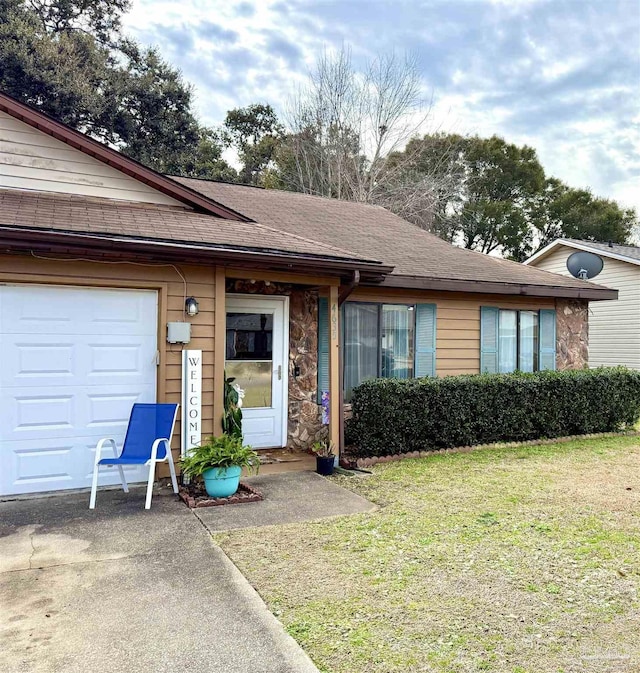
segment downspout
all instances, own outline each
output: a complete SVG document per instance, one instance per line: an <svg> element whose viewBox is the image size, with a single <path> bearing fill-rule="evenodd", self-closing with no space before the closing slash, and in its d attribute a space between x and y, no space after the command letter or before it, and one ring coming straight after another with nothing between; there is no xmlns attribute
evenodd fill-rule
<svg viewBox="0 0 640 673"><path fill-rule="evenodd" d="M344 373L343 360L342 325L340 324L339 373L339 455L342 456L345 446L344 402ZM340 309L346 300L358 286L360 282L360 271L354 270L352 277L351 282L339 290L338 301L338 308Z"/></svg>

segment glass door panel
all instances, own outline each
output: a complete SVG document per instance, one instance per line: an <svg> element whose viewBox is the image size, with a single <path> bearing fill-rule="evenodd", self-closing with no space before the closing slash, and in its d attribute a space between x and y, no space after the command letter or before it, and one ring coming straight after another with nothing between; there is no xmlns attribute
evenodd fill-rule
<svg viewBox="0 0 640 673"><path fill-rule="evenodd" d="M273 337L273 313L253 313L227 312L226 317L226 360L225 365L227 377L235 377L237 384L244 390L243 409L272 407Z"/></svg>

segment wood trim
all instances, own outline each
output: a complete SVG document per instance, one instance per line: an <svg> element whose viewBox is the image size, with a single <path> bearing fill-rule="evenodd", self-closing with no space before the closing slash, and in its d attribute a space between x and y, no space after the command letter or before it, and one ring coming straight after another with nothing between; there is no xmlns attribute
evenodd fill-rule
<svg viewBox="0 0 640 673"><path fill-rule="evenodd" d="M3 93L0 93L0 110L26 124L41 131L143 183L196 209L231 220L249 222L251 219L157 172L76 130L30 107Z"/></svg>
<svg viewBox="0 0 640 673"><path fill-rule="evenodd" d="M337 286L330 286L329 291L329 319L328 323L329 333L329 397L330 409L329 438L334 444L336 452L339 456L340 444L340 399L342 392L340 388L339 358L340 345L339 341L340 325L338 299L338 290Z"/></svg>
<svg viewBox="0 0 640 673"><path fill-rule="evenodd" d="M157 382L156 386L157 396L157 401L162 403L167 402L166 394L167 378L167 340L164 338L167 321L168 309L168 300L169 296L168 283L163 283L158 291L158 326L157 330L158 338L158 350L160 355L159 364L157 368Z"/></svg>
<svg viewBox="0 0 640 673"><path fill-rule="evenodd" d="M226 330L226 296L225 287L226 273L224 267L216 267L215 271L214 344L214 385L213 398L214 420L214 434L217 436L222 434L222 418L224 407L224 385Z"/></svg>

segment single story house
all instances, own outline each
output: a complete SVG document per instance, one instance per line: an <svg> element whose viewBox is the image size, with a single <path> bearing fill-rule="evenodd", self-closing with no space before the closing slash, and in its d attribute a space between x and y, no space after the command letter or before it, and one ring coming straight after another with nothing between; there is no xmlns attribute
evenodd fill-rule
<svg viewBox="0 0 640 673"><path fill-rule="evenodd" d="M592 279L593 283L618 290L619 300L607 300L595 303L590 307L589 326L589 364L594 367L623 365L640 370L640 247L571 239L557 239L525 261L526 265L566 276L571 275L567 267L567 259L576 252L592 253L600 258L602 270Z"/></svg>
<svg viewBox="0 0 640 673"><path fill-rule="evenodd" d="M588 301L616 299L617 291L452 246L379 207L285 192L162 175L3 94L0 99L0 496L89 486L95 441L104 435L122 438L133 402L180 402L184 414L172 446L176 452L187 450L204 436L220 431L225 370L245 388L244 439L255 447L306 447L324 432L339 446L343 400L357 383L371 376L413 377L585 365L571 355L586 344ZM130 481L145 477L132 471Z"/></svg>

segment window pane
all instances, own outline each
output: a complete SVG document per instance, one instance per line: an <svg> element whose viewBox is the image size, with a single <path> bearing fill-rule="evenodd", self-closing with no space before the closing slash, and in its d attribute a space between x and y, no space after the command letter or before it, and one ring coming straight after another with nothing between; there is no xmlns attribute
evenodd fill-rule
<svg viewBox="0 0 640 673"><path fill-rule="evenodd" d="M379 328L378 322L379 306L375 304L346 303L344 307L344 378L345 400L350 400L352 389L364 380L378 377Z"/></svg>
<svg viewBox="0 0 640 673"><path fill-rule="evenodd" d="M405 379L413 377L414 365L414 329L415 311L404 305L382 305L381 365L381 377Z"/></svg>
<svg viewBox="0 0 640 673"><path fill-rule="evenodd" d="M243 408L272 407L272 361L258 361L236 360L226 362L225 369L227 377L235 377L236 381L245 394L242 404Z"/></svg>
<svg viewBox="0 0 640 673"><path fill-rule="evenodd" d="M234 377L236 382L245 393L243 408L272 407L272 347L273 315L269 313L226 313L226 356L225 369L227 377Z"/></svg>
<svg viewBox="0 0 640 673"><path fill-rule="evenodd" d="M538 313L531 311L522 311L520 314L520 340L519 369L524 372L532 372L538 370L538 335L539 331L538 322Z"/></svg>
<svg viewBox="0 0 640 673"><path fill-rule="evenodd" d="M272 360L272 343L273 315L257 313L226 313L226 360Z"/></svg>
<svg viewBox="0 0 640 673"><path fill-rule="evenodd" d="M501 310L499 314L499 366L498 371L501 373L507 373L515 371L517 367L517 311Z"/></svg>

